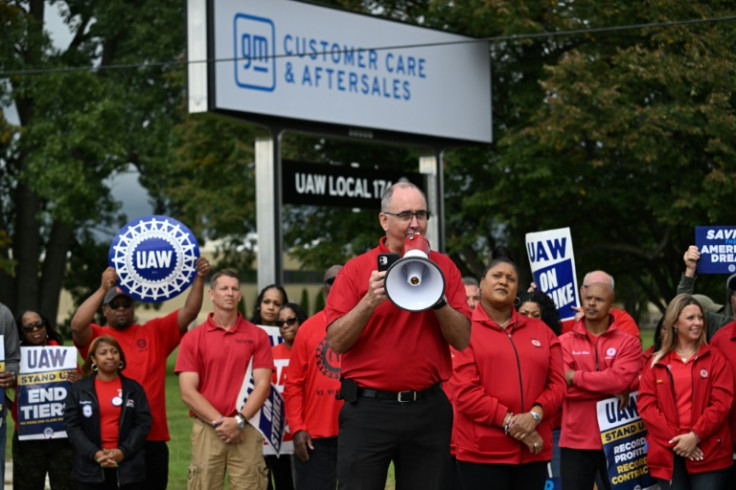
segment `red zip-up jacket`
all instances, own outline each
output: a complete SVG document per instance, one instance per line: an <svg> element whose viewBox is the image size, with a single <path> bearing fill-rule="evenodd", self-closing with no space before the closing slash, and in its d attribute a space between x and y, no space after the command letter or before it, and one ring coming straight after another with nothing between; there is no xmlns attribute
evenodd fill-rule
<svg viewBox="0 0 736 490"><path fill-rule="evenodd" d="M736 399L736 322L731 322L718 330L713 336L710 341L710 345L722 353L731 366L734 380L734 396ZM736 453L736 403L733 403L731 410L730 421L732 450Z"/></svg>
<svg viewBox="0 0 736 490"><path fill-rule="evenodd" d="M698 473L728 468L732 463L731 439L728 419L733 399L733 376L730 365L721 353L703 343L691 365L692 373L692 413L699 415L690 429L685 431L679 429L678 413L674 384L669 365L669 354L662 358L652 367L650 361L642 370L637 406L648 432L647 438L648 448L647 462L652 477L671 481L674 461L673 445L668 442L676 435L693 431L701 441L699 446L704 456L702 461L685 460L688 473Z"/></svg>
<svg viewBox="0 0 736 490"><path fill-rule="evenodd" d="M629 390L640 371L642 354L641 344L638 338L617 328L611 316L609 328L598 337L595 345L590 339L584 324L584 320L577 322L571 331L560 336L563 354L564 371L571 370L576 371L572 385L568 386L563 408L560 447L575 449L598 450L602 449L601 435L597 419L597 410L596 405L598 401Z"/></svg>
<svg viewBox="0 0 736 490"><path fill-rule="evenodd" d="M447 387L455 409L452 442L457 460L478 463L515 464L550 460L552 452L552 429L553 417L561 405L565 389L560 343L554 333L542 320L525 317L513 310L511 320L506 329L499 328L480 305L473 311L470 346L462 351L452 350L454 371ZM532 455L525 444L504 433L503 421L507 411L516 414L530 411L536 403L544 409L544 417L537 430L544 441L543 451L538 455Z"/></svg>

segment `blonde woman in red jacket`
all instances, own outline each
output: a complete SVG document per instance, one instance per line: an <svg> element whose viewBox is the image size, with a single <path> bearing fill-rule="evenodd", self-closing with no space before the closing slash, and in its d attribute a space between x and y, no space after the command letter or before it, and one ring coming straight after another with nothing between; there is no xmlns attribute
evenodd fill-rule
<svg viewBox="0 0 736 490"><path fill-rule="evenodd" d="M647 429L648 454L647 461L651 475L659 480L661 489L724 490L729 469L732 464L731 437L728 418L733 399L733 376L730 365L721 353L707 345L703 308L690 294L680 294L671 301L665 314L662 347L644 367L641 376L638 408Z"/></svg>
<svg viewBox="0 0 736 490"><path fill-rule="evenodd" d="M481 301L473 312L470 346L462 351L453 350L454 372L448 386L455 410L452 440L456 451L458 475L464 490L485 489L542 490L545 486L547 464L552 454L552 418L561 405L565 390L561 347L554 332L541 320L520 315L513 306L517 294L518 276L514 263L505 257L493 260L481 279Z"/></svg>

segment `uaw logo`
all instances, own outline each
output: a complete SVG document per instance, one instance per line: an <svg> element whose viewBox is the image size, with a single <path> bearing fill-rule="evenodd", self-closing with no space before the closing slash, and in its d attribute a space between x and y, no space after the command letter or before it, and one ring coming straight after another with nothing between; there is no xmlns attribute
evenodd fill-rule
<svg viewBox="0 0 736 490"><path fill-rule="evenodd" d="M188 228L173 218L153 215L144 217L129 223L121 229L111 244L108 256L110 265L115 268L119 278L119 287L127 295L137 300L145 302L159 302L175 297L186 289L196 277L196 262L199 255L199 249L196 239Z"/></svg>
<svg viewBox="0 0 736 490"><path fill-rule="evenodd" d="M340 356L330 349L328 344L327 337L326 337L320 341L316 349L316 356L318 368L323 375L329 378L335 379L339 379L341 370L340 365Z"/></svg>
<svg viewBox="0 0 736 490"><path fill-rule="evenodd" d="M275 31L274 23L269 19L240 13L234 16L234 45L235 81L237 85L243 88L267 91L274 91L276 84Z"/></svg>

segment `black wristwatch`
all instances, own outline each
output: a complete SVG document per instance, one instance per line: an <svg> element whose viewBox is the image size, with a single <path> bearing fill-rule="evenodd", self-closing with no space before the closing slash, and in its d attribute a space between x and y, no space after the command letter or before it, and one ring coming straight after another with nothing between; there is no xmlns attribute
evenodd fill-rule
<svg viewBox="0 0 736 490"><path fill-rule="evenodd" d="M437 310L441 309L442 308L446 305L447 305L447 299L445 295L443 294L441 298L432 306L432 309Z"/></svg>
<svg viewBox="0 0 736 490"><path fill-rule="evenodd" d="M245 418L242 414L238 413L234 417L236 420L237 425L238 429L242 430L246 428L247 422Z"/></svg>

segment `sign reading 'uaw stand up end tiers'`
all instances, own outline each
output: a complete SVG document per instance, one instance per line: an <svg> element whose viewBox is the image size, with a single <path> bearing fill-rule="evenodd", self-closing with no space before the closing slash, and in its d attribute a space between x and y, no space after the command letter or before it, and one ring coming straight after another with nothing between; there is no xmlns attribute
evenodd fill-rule
<svg viewBox="0 0 736 490"><path fill-rule="evenodd" d="M109 251L109 264L116 269L119 279L118 285L125 294L137 300L145 302L159 302L171 299L187 289L196 276L196 262L199 256L199 248L195 237L187 227L175 219L165 216L153 215L140 218L129 223L122 228L112 242Z"/></svg>

